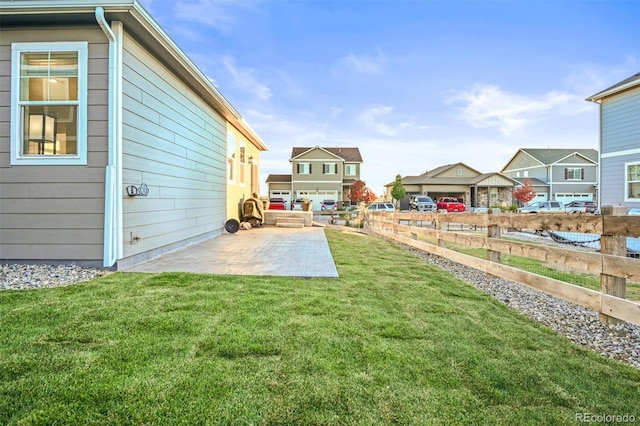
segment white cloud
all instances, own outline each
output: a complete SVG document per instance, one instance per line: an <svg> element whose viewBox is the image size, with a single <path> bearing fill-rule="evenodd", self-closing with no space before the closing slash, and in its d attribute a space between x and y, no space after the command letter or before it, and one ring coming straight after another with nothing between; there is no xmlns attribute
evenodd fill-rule
<svg viewBox="0 0 640 426"><path fill-rule="evenodd" d="M255 76L255 69L243 67L238 67L235 63L235 58L226 55L222 60L222 63L233 78L234 84L240 88L252 94L259 99L265 101L270 99L272 95L270 88L259 82Z"/></svg>
<svg viewBox="0 0 640 426"><path fill-rule="evenodd" d="M188 0L184 1L177 1L174 8L176 19L185 20L192 22L196 22L210 26L224 33L228 32L234 26L235 20L234 15L229 11L229 7L239 3L232 0Z"/></svg>
<svg viewBox="0 0 640 426"><path fill-rule="evenodd" d="M375 55L357 55L353 53L341 58L339 62L341 66L359 73L366 74L374 74L381 73L384 69L385 63L385 59L381 51L377 51Z"/></svg>
<svg viewBox="0 0 640 426"><path fill-rule="evenodd" d="M538 96L528 96L506 92L496 86L490 85L476 85L471 90L456 92L446 100L448 104L461 104L460 110L462 118L474 127L479 128L495 127L504 135L509 135L530 124L552 115L565 115L578 113L586 109L584 99L572 94L559 92L551 92Z"/></svg>
<svg viewBox="0 0 640 426"><path fill-rule="evenodd" d="M381 134L388 136L395 136L402 130L413 125L413 119L410 117L404 117L398 118L393 115L393 108L389 106L379 105L373 105L358 115L358 121L367 127ZM396 121L396 124L390 124L389 121Z"/></svg>

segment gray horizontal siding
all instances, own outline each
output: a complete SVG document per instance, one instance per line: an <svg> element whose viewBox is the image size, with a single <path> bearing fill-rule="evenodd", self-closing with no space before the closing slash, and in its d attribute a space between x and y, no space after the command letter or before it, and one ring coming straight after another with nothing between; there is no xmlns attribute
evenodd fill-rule
<svg viewBox="0 0 640 426"><path fill-rule="evenodd" d="M223 229L226 212L226 122L209 106L200 100L196 94L132 39L126 36L124 45L123 116L123 173L124 185L139 185L143 181L150 189L147 197L124 197L124 259L142 257L146 253L177 245L207 235L214 235ZM131 235L143 237L137 244L130 244Z"/></svg>
<svg viewBox="0 0 640 426"><path fill-rule="evenodd" d="M86 27L61 30L55 28L1 31L0 43L0 261L81 261L102 265L103 250L104 194L104 184L107 144L107 86L108 45L104 34L97 26L90 28ZM88 166L9 166L10 145L10 124L11 42L47 42L52 41L89 41L88 148Z"/></svg>
<svg viewBox="0 0 640 426"><path fill-rule="evenodd" d="M633 92L623 93L603 100L601 111L602 133L602 153L605 154L620 151L635 149L640 148L640 89Z"/></svg>

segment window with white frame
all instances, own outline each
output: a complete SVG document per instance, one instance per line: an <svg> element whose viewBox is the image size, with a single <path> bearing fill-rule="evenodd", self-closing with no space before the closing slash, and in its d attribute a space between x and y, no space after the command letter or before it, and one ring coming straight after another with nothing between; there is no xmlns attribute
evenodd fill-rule
<svg viewBox="0 0 640 426"><path fill-rule="evenodd" d="M356 176L357 170L356 165L354 164L347 164L345 167L345 175L348 176Z"/></svg>
<svg viewBox="0 0 640 426"><path fill-rule="evenodd" d="M12 43L12 78L11 82L12 134L11 164L70 165L87 164L87 116L88 42L44 42L40 43Z"/></svg>
<svg viewBox="0 0 640 426"><path fill-rule="evenodd" d="M311 163L297 163L297 173L300 174L311 174L312 172L312 167Z"/></svg>
<svg viewBox="0 0 640 426"><path fill-rule="evenodd" d="M335 163L324 163L323 166L323 174L331 174L329 175L337 174L337 164Z"/></svg>
<svg viewBox="0 0 640 426"><path fill-rule="evenodd" d="M457 168L456 169L456 176L463 176L463 168L459 167Z"/></svg>
<svg viewBox="0 0 640 426"><path fill-rule="evenodd" d="M565 168L565 180L583 180L584 176L584 169L582 168Z"/></svg>
<svg viewBox="0 0 640 426"><path fill-rule="evenodd" d="M227 176L229 182L234 182L235 178L235 173L236 143L236 139L234 134L228 131L227 138Z"/></svg>
<svg viewBox="0 0 640 426"><path fill-rule="evenodd" d="M638 163L626 163L625 166L626 170L625 177L625 196L626 200L634 200L632 201L640 200L640 162Z"/></svg>
<svg viewBox="0 0 640 426"><path fill-rule="evenodd" d="M246 146L244 142L240 142L239 153L239 182L242 186L243 185L245 184L245 178L246 170L245 172L246 156Z"/></svg>

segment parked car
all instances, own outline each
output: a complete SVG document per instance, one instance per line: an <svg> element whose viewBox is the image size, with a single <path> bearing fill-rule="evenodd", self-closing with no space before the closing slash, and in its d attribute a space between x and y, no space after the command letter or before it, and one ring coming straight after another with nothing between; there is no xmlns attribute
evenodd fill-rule
<svg viewBox="0 0 640 426"><path fill-rule="evenodd" d="M438 210L445 210L448 212L464 212L466 209L465 205L461 201L456 198L452 197L441 197L436 204Z"/></svg>
<svg viewBox="0 0 640 426"><path fill-rule="evenodd" d="M395 211L395 206L391 203L375 202L377 203L373 203L368 206L368 210L373 211L384 211L391 212Z"/></svg>
<svg viewBox="0 0 640 426"><path fill-rule="evenodd" d="M302 210L302 206L303 200L300 198L296 199L291 202L291 210Z"/></svg>
<svg viewBox="0 0 640 426"><path fill-rule="evenodd" d="M559 201L543 201L539 202L534 202L528 206L522 207L517 210L520 213L564 213L565 211L563 203Z"/></svg>
<svg viewBox="0 0 640 426"><path fill-rule="evenodd" d="M337 210L337 206L338 208L336 201L331 199L327 199L329 200L323 200L321 204L321 209L322 211L329 210Z"/></svg>
<svg viewBox="0 0 640 426"><path fill-rule="evenodd" d="M585 202L581 201L573 201L565 205L565 211L568 213L586 213L586 207Z"/></svg>
<svg viewBox="0 0 640 426"><path fill-rule="evenodd" d="M568 213L576 213L580 212L585 213L595 213L597 210L597 204L593 202L583 201L573 201L565 205L565 211Z"/></svg>
<svg viewBox="0 0 640 426"><path fill-rule="evenodd" d="M437 206L431 197L424 195L412 195L409 202L410 210L425 211L437 211Z"/></svg>
<svg viewBox="0 0 640 426"><path fill-rule="evenodd" d="M640 208L632 208L628 210L628 215L632 215L636 216L636 215L640 216Z"/></svg>
<svg viewBox="0 0 640 426"><path fill-rule="evenodd" d="M286 203L284 199L283 198L273 197L275 198L270 198L269 210L286 210Z"/></svg>

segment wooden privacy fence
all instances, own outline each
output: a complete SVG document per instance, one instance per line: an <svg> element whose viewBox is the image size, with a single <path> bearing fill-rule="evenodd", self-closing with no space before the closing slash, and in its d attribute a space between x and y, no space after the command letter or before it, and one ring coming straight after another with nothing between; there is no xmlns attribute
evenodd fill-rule
<svg viewBox="0 0 640 426"><path fill-rule="evenodd" d="M601 321L608 324L624 321L640 324L640 304L626 299L626 281L640 282L640 259L627 256L627 237L640 237L640 216L626 216L626 209L604 207L602 215L548 214L518 214L493 212L483 213L457 213L383 212L367 213L365 227L373 232L414 247L502 278L529 286L599 312ZM501 264L500 257L502 253L567 266L574 270L600 276L600 291L596 291ZM525 230L589 234L599 237L601 252L590 252L501 238L503 230ZM458 252L447 248L447 242L488 251L486 260ZM436 242L430 243L419 237L428 237Z"/></svg>

